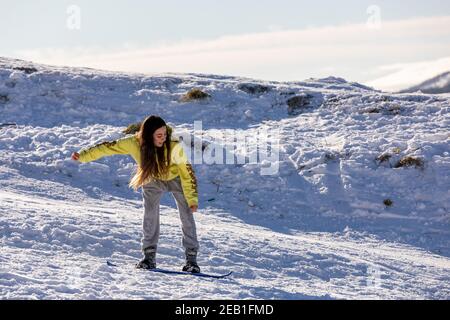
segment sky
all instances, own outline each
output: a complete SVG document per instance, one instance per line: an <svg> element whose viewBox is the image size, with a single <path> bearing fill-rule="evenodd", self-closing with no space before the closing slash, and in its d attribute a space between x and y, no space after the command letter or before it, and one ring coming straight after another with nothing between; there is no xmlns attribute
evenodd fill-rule
<svg viewBox="0 0 450 320"><path fill-rule="evenodd" d="M45 64L89 67L118 71L146 73L202 73L240 76L265 80L292 81L331 76L336 76L390 91L406 88L436 75L450 70L450 2L441 0L379 1L352 0L334 1L265 0L227 1L209 0L173 1L133 0L124 1L50 0L0 0L2 15L0 22L0 56L23 59Z"/></svg>

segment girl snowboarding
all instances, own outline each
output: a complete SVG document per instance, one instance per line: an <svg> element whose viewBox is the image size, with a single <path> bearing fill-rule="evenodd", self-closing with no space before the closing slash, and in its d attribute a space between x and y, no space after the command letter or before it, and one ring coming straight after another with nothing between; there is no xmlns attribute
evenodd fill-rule
<svg viewBox="0 0 450 320"><path fill-rule="evenodd" d="M124 154L131 155L137 164L137 169L129 184L135 191L141 186L144 205L143 230L142 244L143 258L137 263L136 268L151 269L156 268L156 253L160 229L159 212L160 200L164 192L171 192L177 205L181 221L183 238L182 243L185 250L186 263L181 270L194 273L199 273L200 269L197 263L197 254L199 247L193 214L198 208L198 197L196 177L192 167L188 162L180 143L175 139L171 137L172 130L161 117L151 115L142 122L140 129L136 134L110 142L105 142L72 154L72 159L85 163L96 160L102 157L117 154Z"/></svg>

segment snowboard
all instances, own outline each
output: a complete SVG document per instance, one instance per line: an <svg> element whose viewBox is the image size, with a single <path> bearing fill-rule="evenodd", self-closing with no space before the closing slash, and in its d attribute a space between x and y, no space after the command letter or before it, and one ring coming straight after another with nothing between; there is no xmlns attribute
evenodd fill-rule
<svg viewBox="0 0 450 320"><path fill-rule="evenodd" d="M187 275L206 278L221 279L225 278L231 275L233 272L231 271L225 274L215 274L201 273L203 272L198 273L194 273L182 271L178 271L159 268L154 268L156 269L141 269L145 271L160 273L171 275ZM108 260L107 261L107 265L111 267L117 267L120 266Z"/></svg>

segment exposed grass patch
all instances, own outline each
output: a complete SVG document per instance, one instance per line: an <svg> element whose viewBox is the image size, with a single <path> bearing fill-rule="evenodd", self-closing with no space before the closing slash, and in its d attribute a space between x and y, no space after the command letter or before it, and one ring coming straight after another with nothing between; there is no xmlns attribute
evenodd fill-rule
<svg viewBox="0 0 450 320"><path fill-rule="evenodd" d="M13 70L17 70L25 72L27 74L31 74L38 71L36 68L32 67L13 67Z"/></svg>
<svg viewBox="0 0 450 320"><path fill-rule="evenodd" d="M400 115L402 111L402 107L396 104L392 104L388 105L386 103L382 105L380 105L372 106L365 109L361 110L361 113L372 114L376 114L391 115L389 116L396 115Z"/></svg>
<svg viewBox="0 0 450 320"><path fill-rule="evenodd" d="M209 94L199 89L192 89L182 96L180 99L181 102L186 102L202 100L212 97Z"/></svg>
<svg viewBox="0 0 450 320"><path fill-rule="evenodd" d="M133 134L139 131L141 126L141 122L138 123L130 124L127 128L122 131L123 133L128 134Z"/></svg>
<svg viewBox="0 0 450 320"><path fill-rule="evenodd" d="M423 169L424 167L424 162L423 160L419 158L415 158L410 156L406 156L398 161L394 168L408 167L412 167L413 166L417 168Z"/></svg>
<svg viewBox="0 0 450 320"><path fill-rule="evenodd" d="M13 126L17 127L17 124L15 123L0 123L0 128L7 127L15 127Z"/></svg>
<svg viewBox="0 0 450 320"><path fill-rule="evenodd" d="M309 94L303 94L305 95L300 95L290 98L285 102L288 106L288 114L291 115L297 115L307 108L310 107L313 96Z"/></svg>
<svg viewBox="0 0 450 320"><path fill-rule="evenodd" d="M392 156L390 154L386 153L387 154L383 154L377 157L376 160L379 164L386 162L390 162L389 161Z"/></svg>
<svg viewBox="0 0 450 320"><path fill-rule="evenodd" d="M240 84L238 87L238 89L243 91L249 94L261 94L266 93L270 91L270 88L267 86L262 85L258 84L247 84L243 83L245 84Z"/></svg>
<svg viewBox="0 0 450 320"><path fill-rule="evenodd" d="M365 110L365 111L363 112L372 114L376 113L380 113L381 110L380 109L375 107L376 108L370 108Z"/></svg>
<svg viewBox="0 0 450 320"><path fill-rule="evenodd" d="M0 103L6 103L10 101L9 97L7 96L9 95L0 94Z"/></svg>
<svg viewBox="0 0 450 320"><path fill-rule="evenodd" d="M399 105L393 105L388 108L387 109L387 113L394 115L398 115L400 114L402 109L401 108Z"/></svg>

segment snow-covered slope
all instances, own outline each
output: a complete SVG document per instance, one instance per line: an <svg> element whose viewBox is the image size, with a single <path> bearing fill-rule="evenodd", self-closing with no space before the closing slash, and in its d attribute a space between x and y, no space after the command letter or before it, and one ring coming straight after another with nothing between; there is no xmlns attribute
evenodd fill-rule
<svg viewBox="0 0 450 320"><path fill-rule="evenodd" d="M266 82L234 77L194 74L123 74L89 69L61 68L34 64L0 57L0 298L150 298L154 299L213 298L287 298L450 298L450 98L423 94L387 94L338 78L314 79L292 83ZM235 271L230 279L216 280L170 276L136 271L132 267L140 256L139 245L142 204L141 195L126 187L135 163L128 156L113 156L82 165L69 159L71 153L98 142L123 136L122 129L150 114L159 114L174 127L176 135L202 137L206 154L217 146L232 146L221 134L227 129L246 137L255 137L260 132L279 133L278 160L238 164L194 164L199 184L200 210L196 214L201 244L200 265L207 272ZM175 202L167 195L162 202L162 223L158 265L178 270L182 263L181 235ZM180 97L192 88L200 88L212 96L205 101L180 102ZM260 174L268 165L279 169L272 175ZM194 130L194 121L202 121L203 133ZM106 260L113 260L123 267L113 268L106 265Z"/></svg>
<svg viewBox="0 0 450 320"><path fill-rule="evenodd" d="M419 92L431 94L435 94L450 93L450 72L446 72L437 76L425 81L423 83L401 91L404 93L411 92Z"/></svg>

